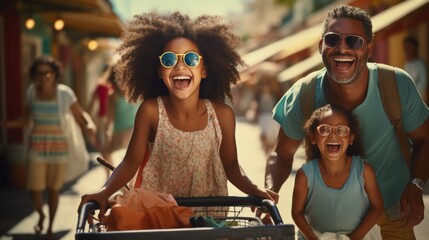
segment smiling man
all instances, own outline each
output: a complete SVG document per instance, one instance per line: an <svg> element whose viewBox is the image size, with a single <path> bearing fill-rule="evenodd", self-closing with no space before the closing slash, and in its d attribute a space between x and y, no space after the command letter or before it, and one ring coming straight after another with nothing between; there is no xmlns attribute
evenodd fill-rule
<svg viewBox="0 0 429 240"><path fill-rule="evenodd" d="M365 156L370 165L374 168L379 186L384 200L385 211L379 222L383 239L415 239L413 227L421 222L424 217L424 206L422 198L422 189L429 176L429 110L420 97L411 77L403 69L395 68L396 80L403 112L401 120L402 126L408 137L412 148L412 157L410 167L402 155L398 141L395 135L395 130L384 111L378 84L378 72L379 66L375 63L368 62L374 48L372 26L371 20L366 12L356 7L344 5L331 10L325 19L322 36L319 44L319 48L325 68L317 72L316 85L314 101L314 108L318 108L328 103L338 105L352 112L359 120ZM271 155L267 162L265 181L266 187L278 192L290 174L294 155L305 135L303 125L306 120L303 115L300 103L304 91L302 81L298 81L284 95L273 110L273 117L282 127L279 132L275 153Z"/></svg>

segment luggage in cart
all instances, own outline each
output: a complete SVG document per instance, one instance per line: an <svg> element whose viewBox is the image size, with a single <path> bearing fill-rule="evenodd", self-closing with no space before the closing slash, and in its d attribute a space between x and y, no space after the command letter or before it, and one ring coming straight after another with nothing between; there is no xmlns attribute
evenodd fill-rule
<svg viewBox="0 0 429 240"><path fill-rule="evenodd" d="M189 220L198 227L184 228L162 229L136 230L116 231L105 231L102 224L97 222L86 225L89 214L94 214L98 207L97 203L93 202L89 202L83 205L79 213L75 237L76 240L121 239L131 240L136 239L142 240L147 239L212 239L294 239L294 224L284 224L276 205L273 201L250 196L246 197L221 196L219 197L207 197L179 198L175 199L179 206L184 206L191 207L196 215ZM262 212L269 212L273 224L263 224L259 218L257 218L250 208L260 208ZM215 225L206 224L205 220L210 220Z"/></svg>

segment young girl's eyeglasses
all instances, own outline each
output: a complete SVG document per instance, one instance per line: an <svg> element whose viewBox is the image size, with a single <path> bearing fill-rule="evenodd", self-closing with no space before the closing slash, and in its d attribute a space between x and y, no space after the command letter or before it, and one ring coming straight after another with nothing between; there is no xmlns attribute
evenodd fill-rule
<svg viewBox="0 0 429 240"><path fill-rule="evenodd" d="M317 130L320 135L325 137L330 135L332 132L333 131L340 137L344 137L348 135L350 133L350 129L348 126L342 125L333 126L326 124L322 124L317 127Z"/></svg>
<svg viewBox="0 0 429 240"><path fill-rule="evenodd" d="M177 54L173 52L165 52L159 57L161 65L166 68L172 68L177 64L178 60L178 56L182 56L182 59L186 66L190 68L194 68L198 66L202 58L202 56L201 56L195 52L191 51L187 52L183 54Z"/></svg>
<svg viewBox="0 0 429 240"><path fill-rule="evenodd" d="M361 48L364 44L364 40L361 36L357 35L345 35L344 37L347 45L350 49L357 50ZM331 48L335 48L336 47L341 43L343 36L337 33L331 32L329 32L325 34L323 38L326 45Z"/></svg>

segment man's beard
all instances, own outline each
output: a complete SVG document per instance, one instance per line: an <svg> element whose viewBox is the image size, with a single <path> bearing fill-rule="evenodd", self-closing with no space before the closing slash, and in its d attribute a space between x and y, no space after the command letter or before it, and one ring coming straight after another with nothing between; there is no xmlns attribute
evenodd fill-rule
<svg viewBox="0 0 429 240"><path fill-rule="evenodd" d="M353 82L357 77L358 73L358 69L356 69L356 70L353 74L353 75L347 78L340 78L335 75L335 74L330 75L331 79L337 83L342 84L347 84Z"/></svg>

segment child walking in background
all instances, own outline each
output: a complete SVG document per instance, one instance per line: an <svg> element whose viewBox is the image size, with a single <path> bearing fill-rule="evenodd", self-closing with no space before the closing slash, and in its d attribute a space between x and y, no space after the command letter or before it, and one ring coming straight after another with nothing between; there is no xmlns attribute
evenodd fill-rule
<svg viewBox="0 0 429 240"><path fill-rule="evenodd" d="M112 70L110 66L105 66L94 90L92 93L90 101L88 107L88 113L92 116L96 123L98 127L97 138L96 147L99 151L103 151L106 147L111 137L108 131L108 118L107 113L109 108L109 104L108 100L110 95L112 95L114 90L112 85L108 80Z"/></svg>
<svg viewBox="0 0 429 240"><path fill-rule="evenodd" d="M115 82L115 75L111 66L110 73L108 77L108 81L113 89L113 93L109 95L108 101L107 118L107 124L110 138L109 138L105 148L101 151L103 156L109 163L113 164L112 156L113 152L118 150L127 148L130 141L133 130L134 124L134 119L139 105L136 103L129 103ZM106 169L108 172L108 177L110 174L110 170Z"/></svg>
<svg viewBox="0 0 429 240"><path fill-rule="evenodd" d="M175 197L189 197L227 195L227 179L245 194L277 200L278 194L258 188L245 174L238 162L235 138L235 116L232 108L225 103L225 97L231 99L230 86L239 80L238 68L244 64L236 49L240 41L239 37L232 32L231 26L222 22L220 17L204 15L192 20L186 15L175 12L169 15L161 15L150 13L135 16L123 33L122 38L123 43L118 50L121 56L115 68L116 82L121 90L133 101L144 100L137 111L133 133L125 157L99 192L82 196L81 204L94 199L100 206L99 218L103 216L108 206L108 198L128 182L132 178L143 161L143 169L140 175L142 180L141 187L153 191L171 194ZM143 160L148 152L147 163Z"/></svg>
<svg viewBox="0 0 429 240"><path fill-rule="evenodd" d="M383 211L383 201L376 181L375 174L370 165L361 159L362 153L357 121L349 112L335 105L327 105L314 111L312 115L304 126L306 132L305 147L308 162L299 169L296 176L292 204L292 216L300 231L299 235L300 239L379 239L375 230L371 230L379 219Z"/></svg>
<svg viewBox="0 0 429 240"><path fill-rule="evenodd" d="M260 138L264 152L268 155L272 150L276 142L280 125L272 118L272 110L278 101L282 96L282 91L276 77L281 68L276 63L264 62L259 67L256 74L258 81L254 100L253 100L255 108L255 120L257 120L261 131Z"/></svg>

